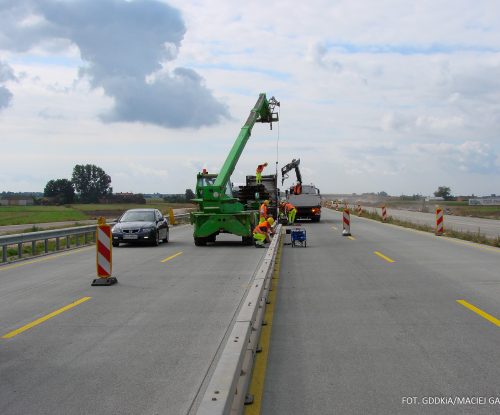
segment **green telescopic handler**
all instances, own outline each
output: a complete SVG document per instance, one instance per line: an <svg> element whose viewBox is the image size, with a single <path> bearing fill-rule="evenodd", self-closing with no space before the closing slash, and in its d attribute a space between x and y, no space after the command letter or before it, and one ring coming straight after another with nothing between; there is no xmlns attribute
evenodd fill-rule
<svg viewBox="0 0 500 415"><path fill-rule="evenodd" d="M233 196L230 178L249 138L253 127L256 122L269 123L272 130L272 123L278 121L277 107L281 104L273 97L268 100L265 93L261 93L247 120L243 126L221 169L218 174L210 174L205 171L197 174L196 197L193 201L198 204L199 210L191 213L190 218L191 222L194 226L194 241L196 246L204 246L208 242L215 242L217 235L224 233L228 233L241 236L244 245L251 245L253 241L253 229L258 222L258 210L249 210Z"/></svg>

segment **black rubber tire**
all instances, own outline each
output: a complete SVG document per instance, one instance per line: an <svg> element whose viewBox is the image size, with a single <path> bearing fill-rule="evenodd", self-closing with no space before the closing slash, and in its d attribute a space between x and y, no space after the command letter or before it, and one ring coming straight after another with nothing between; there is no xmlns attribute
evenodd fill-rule
<svg viewBox="0 0 500 415"><path fill-rule="evenodd" d="M118 242L113 241L112 244L113 247L119 247L120 243Z"/></svg>
<svg viewBox="0 0 500 415"><path fill-rule="evenodd" d="M159 246L160 240L159 235L159 231L156 231L156 235L154 240L153 241L153 246Z"/></svg>
<svg viewBox="0 0 500 415"><path fill-rule="evenodd" d="M207 240L206 242L206 238L202 237L194 237L194 242L196 246L206 246Z"/></svg>
<svg viewBox="0 0 500 415"><path fill-rule="evenodd" d="M254 241L253 240L253 236L242 236L242 243L244 246L248 246L253 245Z"/></svg>

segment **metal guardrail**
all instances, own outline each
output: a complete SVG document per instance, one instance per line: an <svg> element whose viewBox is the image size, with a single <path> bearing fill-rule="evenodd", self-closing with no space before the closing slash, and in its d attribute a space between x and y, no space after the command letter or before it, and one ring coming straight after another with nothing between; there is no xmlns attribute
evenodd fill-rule
<svg viewBox="0 0 500 415"><path fill-rule="evenodd" d="M281 224L276 227L277 237L273 238L262 263L255 274L241 308L235 320L234 325L221 354L197 411L197 415L213 415L242 414L245 400L252 374L252 370L259 342L263 318L269 291L277 253L281 239Z"/></svg>
<svg viewBox="0 0 500 415"><path fill-rule="evenodd" d="M79 247L95 243L95 239L96 225L89 225L85 226L59 229L0 236L1 258L0 264L8 262L8 247L17 246L17 259L21 259L25 256L36 256L38 242L43 242L42 254L46 254L59 252L63 249L70 249L74 238L74 246ZM31 255L27 254L23 255L23 248L25 244L31 244ZM173 215L176 220L182 220L189 217L189 213ZM49 250L49 241L55 241L54 250ZM61 240L65 241L61 247ZM109 225L112 225L116 222L110 222Z"/></svg>

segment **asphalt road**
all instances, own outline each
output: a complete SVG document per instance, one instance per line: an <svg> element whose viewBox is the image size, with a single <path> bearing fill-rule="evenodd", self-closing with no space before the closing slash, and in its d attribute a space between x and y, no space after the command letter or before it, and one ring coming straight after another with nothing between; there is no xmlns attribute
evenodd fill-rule
<svg viewBox="0 0 500 415"><path fill-rule="evenodd" d="M192 229L187 225L171 229L171 242L157 247L122 247L113 249L113 273L120 283L110 287L90 287L95 274L95 248L88 248L0 267L0 411L1 415L65 414L188 414L196 405L215 356L252 277L265 251L243 246L231 237L217 246L195 247L192 240ZM13 331L79 300L79 304L10 338L2 338Z"/></svg>
<svg viewBox="0 0 500 415"><path fill-rule="evenodd" d="M500 237L500 220L448 215L445 214L444 219L444 225L445 229L452 229L456 231L478 233L478 232L490 238ZM391 216L397 219L408 221L419 224L429 225L427 226L435 227L436 221L436 217L435 213L429 213L410 211L406 210L392 209L388 208L387 211L388 216ZM372 207L362 207L369 211L377 211L381 216L381 209Z"/></svg>
<svg viewBox="0 0 500 415"><path fill-rule="evenodd" d="M308 235L308 248L284 246L262 405L262 415L345 414L485 414L500 413L500 327L456 301L464 300L494 317L500 318L500 249L475 245L368 220L352 217L352 240L341 236L340 214L324 210L322 223L305 225ZM481 398L464 405L455 399ZM440 399L435 403L435 398L454 398L455 405ZM375 251L387 258L376 256Z"/></svg>

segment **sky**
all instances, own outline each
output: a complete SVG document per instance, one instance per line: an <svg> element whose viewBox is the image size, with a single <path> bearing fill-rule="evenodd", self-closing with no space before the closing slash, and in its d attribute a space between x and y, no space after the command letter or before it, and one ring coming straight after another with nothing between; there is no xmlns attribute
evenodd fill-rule
<svg viewBox="0 0 500 415"><path fill-rule="evenodd" d="M302 2L268 1L237 2L225 0L0 0L0 191L42 191L49 179L70 178L75 164L97 164L111 176L114 192L156 193L181 193L195 186L196 173L202 169L217 173L261 91L280 100L280 121L270 130L267 124L256 124L232 177L233 183L243 183L247 174L254 174L257 163L270 163L264 173L271 174L295 158L300 158L303 183L314 183L324 193L386 192L392 195L432 194L440 186L448 186L455 195L500 195L500 3L496 0L379 0L313 0ZM284 186L293 184L293 173Z"/></svg>

